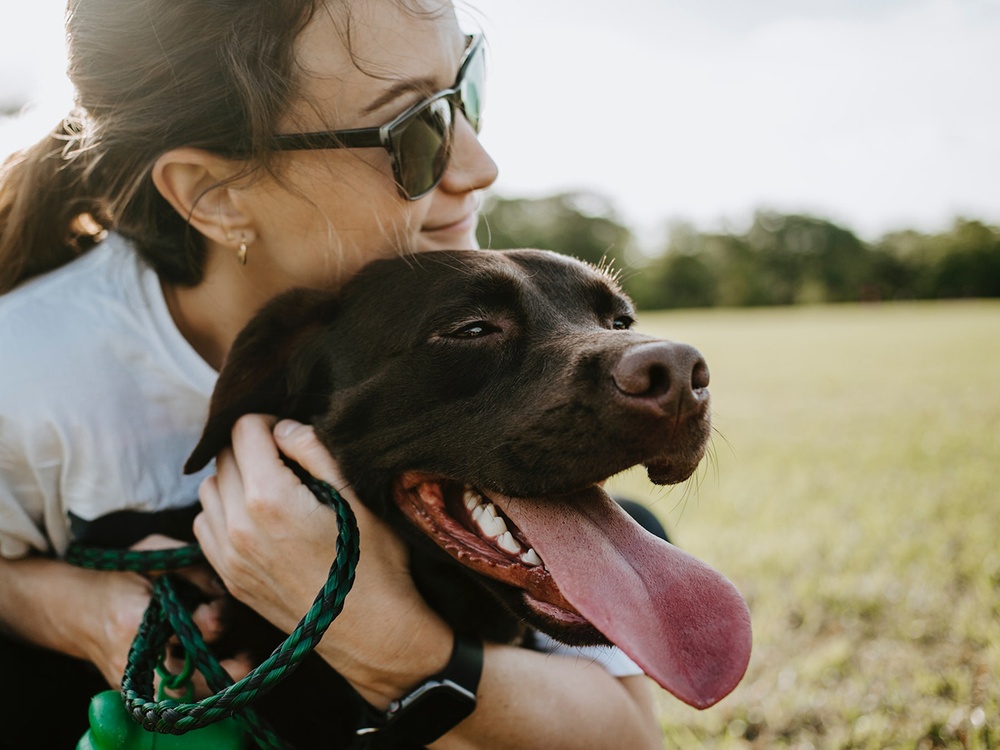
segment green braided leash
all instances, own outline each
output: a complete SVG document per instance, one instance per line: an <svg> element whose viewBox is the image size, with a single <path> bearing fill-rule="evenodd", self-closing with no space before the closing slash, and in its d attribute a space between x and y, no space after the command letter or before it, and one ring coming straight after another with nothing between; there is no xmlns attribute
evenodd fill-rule
<svg viewBox="0 0 1000 750"><path fill-rule="evenodd" d="M342 611L345 599L353 584L359 556L358 530L354 516L347 502L328 484L314 478L292 462L286 461L308 488L324 503L335 509L338 525L336 556L326 583L309 610L286 640L261 664L240 681L233 683L209 650L176 593L168 575L157 576L153 585L153 597L131 648L121 690L127 711L147 730L173 734L182 734L236 714L263 748L287 748L248 706L292 672L316 646L331 623ZM146 551L109 550L75 545L67 552L66 561L94 569L144 572L176 569L205 561L197 545L166 550ZM173 700L154 701L147 697L153 695L153 675L168 640L175 632L191 661L202 673L215 694L193 704Z"/></svg>

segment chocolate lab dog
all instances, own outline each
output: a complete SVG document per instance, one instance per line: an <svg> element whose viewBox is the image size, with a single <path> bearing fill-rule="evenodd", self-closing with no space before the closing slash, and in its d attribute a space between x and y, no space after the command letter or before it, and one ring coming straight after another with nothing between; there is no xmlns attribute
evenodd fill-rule
<svg viewBox="0 0 1000 750"><path fill-rule="evenodd" d="M410 546L413 575L424 597L455 627L502 643L519 639L527 625L568 644L616 643L662 686L690 705L704 708L723 698L740 681L750 657L748 608L731 584L713 569L640 528L599 486L607 477L642 463L655 483L672 484L688 479L703 457L710 434L708 366L694 348L633 332L634 308L608 272L560 255L536 250L442 251L372 262L336 294L296 289L269 303L239 336L218 381L206 430L186 468L196 471L227 443L235 419L250 411L310 421L362 501L393 526Z"/></svg>

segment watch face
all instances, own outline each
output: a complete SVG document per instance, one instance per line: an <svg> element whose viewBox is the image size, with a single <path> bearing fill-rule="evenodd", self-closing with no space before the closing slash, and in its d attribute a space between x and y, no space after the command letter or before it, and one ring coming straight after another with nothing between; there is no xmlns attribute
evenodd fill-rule
<svg viewBox="0 0 1000 750"><path fill-rule="evenodd" d="M453 728L472 713L476 706L476 694L449 680L426 682L398 702L398 708L394 705L389 714L385 729L398 737L422 744L429 744Z"/></svg>

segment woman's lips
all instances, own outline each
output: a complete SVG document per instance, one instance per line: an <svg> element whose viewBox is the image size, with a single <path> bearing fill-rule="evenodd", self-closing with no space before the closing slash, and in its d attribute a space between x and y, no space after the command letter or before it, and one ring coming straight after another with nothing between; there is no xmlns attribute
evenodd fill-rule
<svg viewBox="0 0 1000 750"><path fill-rule="evenodd" d="M428 234L444 234L465 233L474 229L477 219L477 215L474 211L454 221L446 221L440 224L429 226L425 226L422 231Z"/></svg>

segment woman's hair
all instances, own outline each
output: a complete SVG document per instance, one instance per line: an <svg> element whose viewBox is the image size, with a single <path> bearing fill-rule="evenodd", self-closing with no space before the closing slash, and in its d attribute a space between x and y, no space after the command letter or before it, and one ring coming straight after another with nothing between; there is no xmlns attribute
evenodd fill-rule
<svg viewBox="0 0 1000 750"><path fill-rule="evenodd" d="M76 109L41 142L10 157L0 168L0 293L68 261L91 248L105 231L111 228L129 238L162 279L172 284L195 285L201 280L205 251L203 240L157 191L150 176L158 156L175 147L190 146L222 154L240 154L249 171L270 165L268 142L296 91L294 41L323 0L70 0L67 12L68 72L76 91Z"/></svg>

